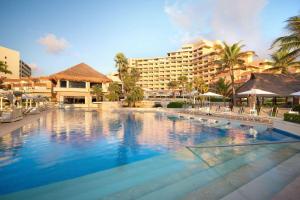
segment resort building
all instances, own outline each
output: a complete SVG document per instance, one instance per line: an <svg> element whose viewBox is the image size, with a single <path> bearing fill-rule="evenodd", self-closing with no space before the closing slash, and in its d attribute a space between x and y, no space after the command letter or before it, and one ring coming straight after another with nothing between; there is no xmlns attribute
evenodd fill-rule
<svg viewBox="0 0 300 200"><path fill-rule="evenodd" d="M53 74L48 77L38 77L16 78L5 78L2 84L4 88L13 90L21 92L25 94L41 96L46 97L53 102L57 102L65 104L83 104L88 105L97 100L96 99L95 94L92 94L92 87L97 84L102 86L103 93L106 93L108 88L109 84L112 80L97 71L91 67L83 63L81 63L63 71Z"/></svg>
<svg viewBox="0 0 300 200"><path fill-rule="evenodd" d="M92 94L92 90L91 88L95 85L101 85L103 92L107 92L108 84L112 80L94 69L88 65L84 63L79 63L81 64L76 65L65 70L54 74L49 76L49 77L55 84L53 91L55 95L58 102L66 104L84 104L88 105L97 100L94 94Z"/></svg>
<svg viewBox="0 0 300 200"><path fill-rule="evenodd" d="M0 76L10 78L14 78L27 77L31 76L31 69L25 62L20 59L20 54L18 51L1 46L0 47L0 61L4 62L8 67L7 69L13 73L11 74L5 74L0 72Z"/></svg>
<svg viewBox="0 0 300 200"><path fill-rule="evenodd" d="M216 74L218 71L219 67L212 62L217 59L218 46L223 44L219 41L212 41L202 40L198 42L184 45L177 51L167 53L167 57L143 58L129 58L129 67L138 69L141 75L138 85L147 91L160 91L169 89L167 85L170 81L177 81L179 76L184 76L188 77L188 81L192 81L196 77L201 77L208 85L216 80ZM256 66L257 69L235 71L237 79L242 78L244 72L261 72L261 66ZM245 57L245 65L254 65L253 61L254 53L253 51L248 51L248 53Z"/></svg>

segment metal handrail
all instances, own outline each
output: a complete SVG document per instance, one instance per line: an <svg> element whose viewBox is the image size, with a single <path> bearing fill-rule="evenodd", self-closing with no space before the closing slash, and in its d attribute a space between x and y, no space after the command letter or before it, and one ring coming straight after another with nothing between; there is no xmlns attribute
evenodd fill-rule
<svg viewBox="0 0 300 200"><path fill-rule="evenodd" d="M210 148L227 147L244 146L262 145L264 145L278 144L293 143L297 143L299 142L300 144L300 140L295 140L291 141L287 141L271 142L267 142L251 143L244 143L236 144L220 145L215 145L199 146L184 146L189 149L190 148Z"/></svg>

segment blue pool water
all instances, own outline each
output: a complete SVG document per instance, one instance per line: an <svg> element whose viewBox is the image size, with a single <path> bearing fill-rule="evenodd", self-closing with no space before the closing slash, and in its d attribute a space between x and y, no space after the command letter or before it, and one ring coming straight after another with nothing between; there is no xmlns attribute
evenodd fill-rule
<svg viewBox="0 0 300 200"><path fill-rule="evenodd" d="M298 138L283 132L261 126L254 127L258 132L254 135L249 131L249 127L233 123L231 125L217 128L204 126L198 120L179 117L157 112L130 112L126 111L118 112L85 111L81 110L69 111L58 110L46 114L36 121L17 130L0 137L0 195L18 191L81 176L159 155L181 148L187 145L192 146L206 144L228 144L267 141L276 141L293 140Z"/></svg>

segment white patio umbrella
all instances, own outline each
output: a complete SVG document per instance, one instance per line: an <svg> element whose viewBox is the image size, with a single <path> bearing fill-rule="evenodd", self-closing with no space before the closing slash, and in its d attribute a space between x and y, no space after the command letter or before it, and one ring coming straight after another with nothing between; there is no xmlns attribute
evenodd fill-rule
<svg viewBox="0 0 300 200"><path fill-rule="evenodd" d="M222 95L215 93L211 92L207 92L199 95L202 96L209 97L209 115L210 113L210 97L220 97L218 98L223 97Z"/></svg>
<svg viewBox="0 0 300 200"><path fill-rule="evenodd" d="M264 90L258 89L250 89L250 90L239 93L237 94L240 95L273 95L273 96L278 94L271 92L269 92Z"/></svg>
<svg viewBox="0 0 300 200"><path fill-rule="evenodd" d="M252 88L251 90L250 88L250 90L239 93L237 94L240 95L254 95L256 100L256 96L275 96L278 94L271 92L269 92L264 90ZM256 107L256 103L254 103L254 106L253 108L255 111Z"/></svg>
<svg viewBox="0 0 300 200"><path fill-rule="evenodd" d="M293 96L300 96L300 91L296 92L293 93L289 95Z"/></svg>

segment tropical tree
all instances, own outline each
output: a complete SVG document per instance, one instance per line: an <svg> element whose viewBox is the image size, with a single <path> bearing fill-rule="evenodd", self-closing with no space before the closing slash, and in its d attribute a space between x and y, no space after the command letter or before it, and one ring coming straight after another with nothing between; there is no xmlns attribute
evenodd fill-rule
<svg viewBox="0 0 300 200"><path fill-rule="evenodd" d="M5 74L12 74L12 72L11 71L6 68L8 68L7 64L6 64L2 61L0 61L0 72L4 73Z"/></svg>
<svg viewBox="0 0 300 200"><path fill-rule="evenodd" d="M287 21L286 19L287 24L286 28L289 32L289 35L283 36L278 38L273 42L272 47L272 48L277 47L279 47L278 51L289 52L287 55L289 57L295 57L295 58L299 57L300 53L300 15L295 15L297 16L290 17Z"/></svg>
<svg viewBox="0 0 300 200"><path fill-rule="evenodd" d="M293 68L300 68L300 61L297 61L295 56L289 56L289 52L285 50L280 50L282 51L277 51L272 54L271 57L271 61L266 62L264 63L272 66L272 67L268 69L264 70L267 72L274 72L279 73L288 74L290 70L288 69Z"/></svg>
<svg viewBox="0 0 300 200"><path fill-rule="evenodd" d="M178 82L176 81L170 81L167 85L170 90L172 90L173 96L174 99L175 97L175 90L176 90L178 86Z"/></svg>
<svg viewBox="0 0 300 200"><path fill-rule="evenodd" d="M201 77L196 77L193 82L194 83L194 87L198 92L198 93L202 94L208 92L209 88L209 87ZM203 104L203 102L205 97L201 96L199 97L201 104L202 106Z"/></svg>
<svg viewBox="0 0 300 200"><path fill-rule="evenodd" d="M143 100L144 94L144 93L142 88L138 86L136 86L131 90L130 91L127 96L126 101L128 102L128 106L131 107L131 106L135 107L136 106L136 102L139 101Z"/></svg>
<svg viewBox="0 0 300 200"><path fill-rule="evenodd" d="M118 83L114 82L112 83L110 83L108 89L108 93L107 97L109 101L118 101L120 98L121 92L122 94L121 87Z"/></svg>
<svg viewBox="0 0 300 200"><path fill-rule="evenodd" d="M216 83L216 89L217 93L222 95L223 97L223 101L225 105L225 100L229 93L230 85L229 81L228 83L224 78L219 78L219 79Z"/></svg>
<svg viewBox="0 0 300 200"><path fill-rule="evenodd" d="M238 43L234 43L233 45L229 45L225 42L223 42L223 46L218 46L219 50L219 58L214 61L214 64L221 66L216 74L223 73L221 72L228 71L231 81L232 98L234 106L236 104L235 101L236 90L235 87L235 73L233 73L237 70L245 70L246 66L244 65L245 61L244 59L247 55L247 52L243 52L242 49L245 46Z"/></svg>
<svg viewBox="0 0 300 200"><path fill-rule="evenodd" d="M192 93L193 89L193 82L187 82L187 83L185 87L185 91L190 94ZM190 96L190 101L191 99L191 94Z"/></svg>
<svg viewBox="0 0 300 200"><path fill-rule="evenodd" d="M181 76L179 77L178 78L178 84L179 84L181 88L180 92L181 94L179 95L183 96L184 92L186 88L185 88L188 81L188 80L187 76Z"/></svg>
<svg viewBox="0 0 300 200"><path fill-rule="evenodd" d="M99 84L97 84L93 86L91 92L91 94L96 95L96 101L98 102L103 100L104 92L103 94L102 86Z"/></svg>
<svg viewBox="0 0 300 200"><path fill-rule="evenodd" d="M128 71L129 67L128 66L128 60L124 54L120 52L118 53L117 53L114 59L116 66L118 70L120 80L123 81L124 77Z"/></svg>

